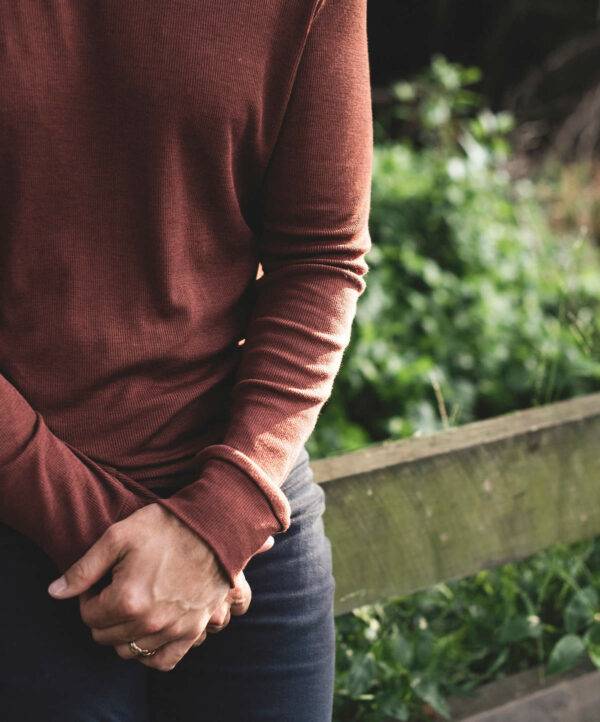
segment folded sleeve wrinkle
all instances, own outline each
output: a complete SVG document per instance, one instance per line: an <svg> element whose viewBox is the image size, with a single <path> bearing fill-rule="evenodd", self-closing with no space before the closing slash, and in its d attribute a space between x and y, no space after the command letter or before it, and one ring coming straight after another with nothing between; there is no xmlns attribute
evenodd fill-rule
<svg viewBox="0 0 600 722"><path fill-rule="evenodd" d="M0 521L32 540L53 560L61 573L85 553L109 526L156 499L156 495L133 480L128 481L116 476L81 452L59 438L50 430L41 414L35 410L13 384L0 374Z"/></svg>
<svg viewBox="0 0 600 722"><path fill-rule="evenodd" d="M279 134L262 185L257 243L263 274L257 279L255 303L249 318L231 398L230 420L221 443L206 446L197 456L204 462L198 479L161 502L211 544L231 578L243 568L269 535L287 531L290 524L290 505L281 487L293 464L314 429L322 407L329 397L350 337L358 299L365 289L368 267L365 257L371 247L369 220L373 139L370 79L366 25L366 0L323 0L316 7Z"/></svg>

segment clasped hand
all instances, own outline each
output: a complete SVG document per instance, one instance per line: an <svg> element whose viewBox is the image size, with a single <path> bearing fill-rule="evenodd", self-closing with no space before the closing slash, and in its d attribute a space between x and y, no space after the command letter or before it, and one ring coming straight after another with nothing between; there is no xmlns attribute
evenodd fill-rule
<svg viewBox="0 0 600 722"><path fill-rule="evenodd" d="M92 547L61 576L66 582L62 591L51 585L48 590L57 600L79 595L81 618L90 628L95 642L113 646L121 658L134 658L145 665L163 671L171 671L190 648L203 643L208 632L220 631L228 624L231 614L244 614L250 603L251 592L243 573L239 574L233 589L210 546L173 514L160 505L153 503L138 510L125 519L111 525ZM154 656L136 656L127 645L132 639L143 649L159 649ZM93 588L112 569L112 581L97 594ZM259 552L267 551L273 545L273 537L269 537Z"/></svg>

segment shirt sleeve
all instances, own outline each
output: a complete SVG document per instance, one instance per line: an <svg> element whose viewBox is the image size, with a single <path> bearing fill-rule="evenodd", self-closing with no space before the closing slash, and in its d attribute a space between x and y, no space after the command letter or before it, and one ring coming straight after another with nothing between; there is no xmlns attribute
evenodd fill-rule
<svg viewBox="0 0 600 722"><path fill-rule="evenodd" d="M53 434L42 417L4 376L0 374L0 521L34 541L55 563L61 573L82 556L109 526L156 499L156 495L135 481L113 473Z"/></svg>
<svg viewBox="0 0 600 722"><path fill-rule="evenodd" d="M373 140L371 95L366 22L366 0L317 0L277 141L265 175L260 202L258 243L263 274L256 282L255 304L247 326L231 400L231 420L221 443L208 446L197 455L204 461L199 478L169 498L159 501L208 542L233 580L269 535L287 531L290 524L290 506L281 486L315 426L321 409L330 394L350 337L358 299L365 289L368 269L365 256L372 246L368 225L370 205Z"/></svg>

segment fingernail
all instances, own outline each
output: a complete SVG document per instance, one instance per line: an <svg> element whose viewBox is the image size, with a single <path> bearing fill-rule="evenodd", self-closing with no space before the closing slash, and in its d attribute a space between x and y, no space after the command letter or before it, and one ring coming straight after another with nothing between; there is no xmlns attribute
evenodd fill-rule
<svg viewBox="0 0 600 722"><path fill-rule="evenodd" d="M66 590L68 585L65 577L61 576L50 584L48 588L49 593L54 594L59 594Z"/></svg>

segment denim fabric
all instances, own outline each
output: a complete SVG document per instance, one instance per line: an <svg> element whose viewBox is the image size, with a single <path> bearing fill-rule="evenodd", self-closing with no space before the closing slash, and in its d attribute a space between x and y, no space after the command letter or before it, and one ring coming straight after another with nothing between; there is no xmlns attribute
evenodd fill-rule
<svg viewBox="0 0 600 722"><path fill-rule="evenodd" d="M334 581L331 563L331 546L323 527L324 491L315 481L305 447L282 487L291 504L292 516L289 531L275 536L275 544L269 551L254 556L244 572L254 594L247 614L233 617L225 630L208 636L203 645L191 649L171 672L152 671L135 660L122 660L111 647L97 644L80 618L78 600L54 600L46 593L47 586L57 575L53 564L37 546L10 528L0 525L0 637L2 644L0 679L1 719L5 722L204 722L330 722L332 717L335 658L335 634L333 610Z"/></svg>

